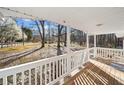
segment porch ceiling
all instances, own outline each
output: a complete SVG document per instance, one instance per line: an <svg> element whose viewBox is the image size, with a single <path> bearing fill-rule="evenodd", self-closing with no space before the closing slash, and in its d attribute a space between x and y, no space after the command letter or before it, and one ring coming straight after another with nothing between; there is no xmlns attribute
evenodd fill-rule
<svg viewBox="0 0 124 93"><path fill-rule="evenodd" d="M8 7L13 10L20 11L20 12L30 14L36 17L52 21L62 24L70 26L74 28L76 28L82 30L91 34L95 34L112 33L123 33L124 31L124 8L113 8L115 7L107 8L101 8L97 7L91 8L93 7L88 8L84 7L80 7L76 8L72 7L69 8L65 7L66 8L58 7L47 7L49 8L41 7L36 7L38 8L30 7ZM0 8L0 12L1 12L6 16L13 16L20 17L29 18L29 17L22 14L20 14Z"/></svg>

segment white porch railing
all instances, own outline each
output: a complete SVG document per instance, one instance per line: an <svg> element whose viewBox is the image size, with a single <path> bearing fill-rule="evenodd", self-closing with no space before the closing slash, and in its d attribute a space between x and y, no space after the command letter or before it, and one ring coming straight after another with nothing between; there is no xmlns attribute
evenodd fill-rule
<svg viewBox="0 0 124 93"><path fill-rule="evenodd" d="M94 52L95 54L95 49L97 48L91 47L93 48L89 48L88 52L89 56L89 58L91 58L95 57L94 54L95 56Z"/></svg>
<svg viewBox="0 0 124 93"><path fill-rule="evenodd" d="M79 67L83 64L88 61L88 57L87 52L86 50L80 50L82 51L73 52L70 54L66 54L50 58L48 58L32 62L16 66L8 68L2 69L0 71L0 84L3 85L35 85L39 85L54 84L58 81L66 76Z"/></svg>
<svg viewBox="0 0 124 93"><path fill-rule="evenodd" d="M3 69L0 70L0 84L3 85L38 85L54 84L58 81L59 81L63 78L68 75L73 71L82 66L84 63L89 61L88 57L89 58L95 57L100 57L108 59L112 59L116 57L124 57L124 50L118 49L101 48L97 47L99 48L92 48L74 52L70 52L70 54L66 54L49 58L44 59L28 63L12 67Z"/></svg>
<svg viewBox="0 0 124 93"><path fill-rule="evenodd" d="M124 50L122 49L117 49L107 48L103 48L97 47L96 50L96 56L99 57L106 59L111 59L115 61L122 61L123 62L124 61L123 57L124 59Z"/></svg>
<svg viewBox="0 0 124 93"><path fill-rule="evenodd" d="M96 50L96 57L95 55L96 59L98 57L105 59L108 59L112 61L113 62L121 64L124 64L124 50L123 49L119 49L105 48L96 47L95 49L94 47L94 53ZM90 62L91 62L97 66L110 75L119 81L123 84L124 84L124 73L122 71L118 70L113 67L97 61L95 60L91 60L90 58Z"/></svg>

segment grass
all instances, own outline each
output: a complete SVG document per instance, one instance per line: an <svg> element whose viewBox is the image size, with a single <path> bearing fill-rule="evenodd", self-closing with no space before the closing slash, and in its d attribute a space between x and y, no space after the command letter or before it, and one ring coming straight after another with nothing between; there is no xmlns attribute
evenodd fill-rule
<svg viewBox="0 0 124 93"><path fill-rule="evenodd" d="M23 45L15 46L10 47L0 48L0 52L19 52L24 51L24 50L33 48L37 46L40 46L40 43L25 43L24 47ZM49 44L45 44L45 48L49 48L51 46L57 47L57 44L55 42L54 44L50 44L49 46ZM77 44L71 44L71 47L74 48L82 48L82 46L80 46Z"/></svg>
<svg viewBox="0 0 124 93"><path fill-rule="evenodd" d="M12 46L14 47L1 48L0 47L0 52L17 52L24 51L24 50L33 48L39 45L38 43L29 43L31 44L26 44L23 46L24 45L15 46L17 47Z"/></svg>

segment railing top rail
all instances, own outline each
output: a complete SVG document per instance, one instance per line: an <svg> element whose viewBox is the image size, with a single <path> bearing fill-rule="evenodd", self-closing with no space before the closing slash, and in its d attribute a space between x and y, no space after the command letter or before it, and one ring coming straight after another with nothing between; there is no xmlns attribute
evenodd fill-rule
<svg viewBox="0 0 124 93"><path fill-rule="evenodd" d="M100 49L111 50L123 51L124 51L123 49L121 49L109 48L97 47L96 48Z"/></svg>
<svg viewBox="0 0 124 93"><path fill-rule="evenodd" d="M79 67L86 61L88 61L87 57L85 57L85 53L89 53L87 51L87 49L82 50L76 51L61 55L44 59L23 64L11 67L2 69L0 69L0 84L6 85L11 84L22 84L22 85L26 83L27 85L27 81L29 82L28 84L31 84L32 80L31 78L33 78L35 83L36 85L37 83L44 84L53 84L62 78L63 78ZM25 78L29 78L28 80ZM40 79L38 78L39 76L40 78ZM28 72L28 76L27 74ZM31 76L33 75L33 77ZM11 81L10 79L11 77ZM42 77L42 81L41 79Z"/></svg>
<svg viewBox="0 0 124 93"><path fill-rule="evenodd" d="M17 68L29 67L29 70L31 65L35 65L40 63L41 64L47 64L47 61L53 59L55 59L66 56L68 54L64 54L62 55L61 55L53 57L43 59L31 62L23 64L18 65L11 67L0 69L0 75L1 73L2 72L6 70L16 69L14 68L18 69Z"/></svg>
<svg viewBox="0 0 124 93"><path fill-rule="evenodd" d="M16 73L17 73L30 69L34 68L40 65L40 66L45 65L51 62L55 62L54 61L61 58L62 60L62 58L66 58L68 54L65 54L61 55L52 57L39 60L27 63L18 65L11 67L0 69L0 79L1 77L1 76L5 76L9 74L11 75L13 73L10 73L10 71L11 69L11 72ZM84 51L87 49L76 51L71 53L70 55L73 55Z"/></svg>

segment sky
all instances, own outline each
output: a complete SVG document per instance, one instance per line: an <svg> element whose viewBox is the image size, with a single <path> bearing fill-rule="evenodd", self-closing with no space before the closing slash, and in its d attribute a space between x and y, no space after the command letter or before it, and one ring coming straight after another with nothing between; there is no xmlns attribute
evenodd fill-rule
<svg viewBox="0 0 124 93"><path fill-rule="evenodd" d="M19 27L23 27L21 26L34 30L33 33L34 35L38 35L39 34L37 25L36 24L34 20L28 19L23 19L20 18L16 19L16 22ZM45 21L45 30L49 29L48 28L48 22L50 21Z"/></svg>
<svg viewBox="0 0 124 93"><path fill-rule="evenodd" d="M22 26L33 30L33 35L39 35L38 27L37 26L34 20L28 19L17 18L16 21L16 22L19 27L23 27ZM50 27L53 28L55 27L55 23L53 22L52 22L45 20L45 34L48 34L49 26L50 23ZM41 30L41 32L42 32L42 31Z"/></svg>
<svg viewBox="0 0 124 93"><path fill-rule="evenodd" d="M30 25L35 24L35 22L29 19L24 19L18 18L17 20L16 18L17 25L20 26L24 25L24 27L26 27L31 28L32 26Z"/></svg>
<svg viewBox="0 0 124 93"><path fill-rule="evenodd" d="M20 18L16 19L16 22L18 26L23 27L21 26L34 30L33 33L33 35L38 35L39 34L37 25L36 25L35 21L28 19L23 19Z"/></svg>

